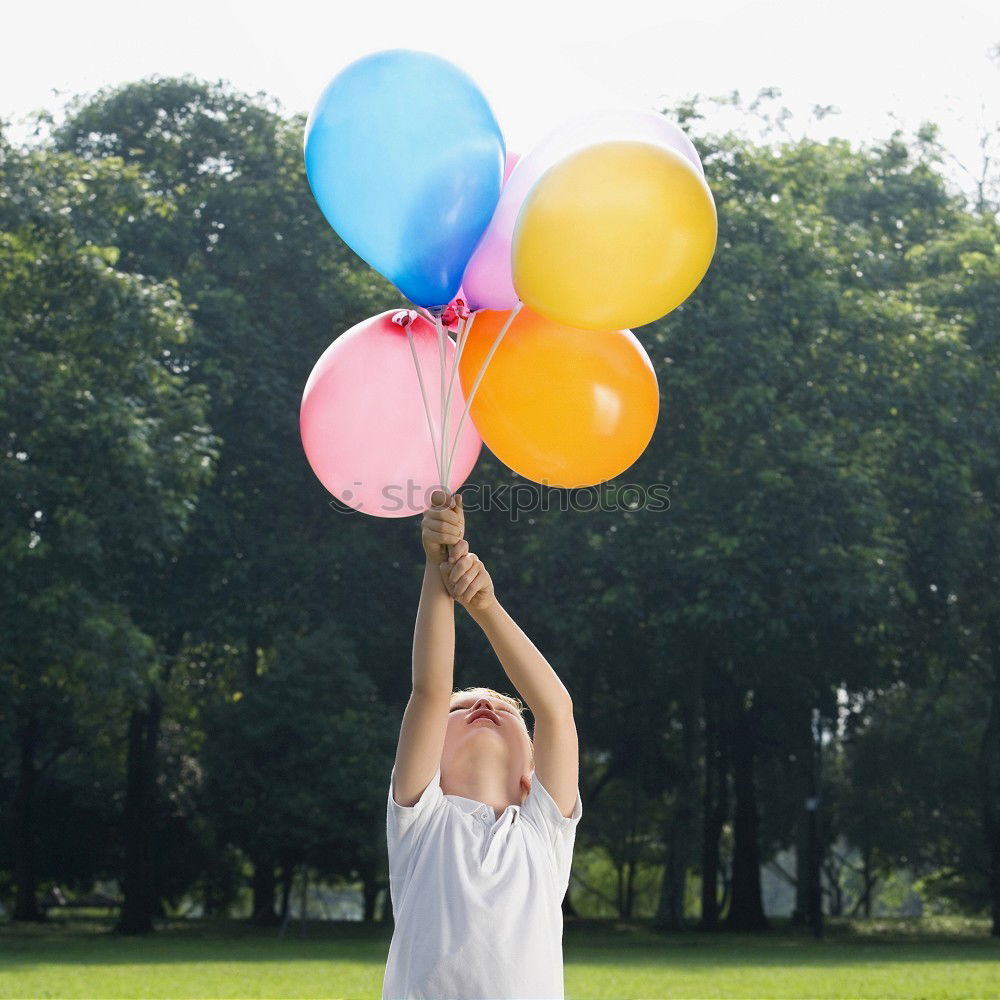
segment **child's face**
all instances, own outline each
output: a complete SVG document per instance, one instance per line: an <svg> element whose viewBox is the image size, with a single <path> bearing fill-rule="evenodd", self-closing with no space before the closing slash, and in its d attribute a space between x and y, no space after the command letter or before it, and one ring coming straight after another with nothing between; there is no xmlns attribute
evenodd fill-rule
<svg viewBox="0 0 1000 1000"><path fill-rule="evenodd" d="M475 760L477 767L487 766L493 761L502 769L512 790L517 788L521 776L531 774L530 738L523 718L505 703L489 696L471 692L451 702L442 757L442 772L462 771L460 766L462 759Z"/></svg>

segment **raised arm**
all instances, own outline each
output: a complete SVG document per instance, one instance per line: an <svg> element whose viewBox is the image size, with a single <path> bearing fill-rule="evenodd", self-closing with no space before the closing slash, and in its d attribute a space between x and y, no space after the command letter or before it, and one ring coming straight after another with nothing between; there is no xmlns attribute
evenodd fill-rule
<svg viewBox="0 0 1000 1000"><path fill-rule="evenodd" d="M469 551L468 542L464 539L451 548L450 559L440 567L449 593L465 608L484 631L509 679L530 709L534 718L535 771L564 816L570 816L576 801L579 778L578 738L570 694L547 660L496 599L491 578L481 560Z"/></svg>
<svg viewBox="0 0 1000 1000"><path fill-rule="evenodd" d="M412 653L412 692L403 716L395 761L394 798L399 805L413 806L434 776L440 763L446 730L448 708L453 684L455 641L454 603L444 584L440 567L447 557L447 547L460 540L464 531L464 518L460 496L450 498L438 490L432 497L432 508L425 512L422 522L422 541L426 557L421 593L415 622Z"/></svg>

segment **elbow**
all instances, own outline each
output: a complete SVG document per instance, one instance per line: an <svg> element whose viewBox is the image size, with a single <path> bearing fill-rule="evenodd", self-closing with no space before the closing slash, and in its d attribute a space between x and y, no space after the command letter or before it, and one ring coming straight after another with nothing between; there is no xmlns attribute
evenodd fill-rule
<svg viewBox="0 0 1000 1000"><path fill-rule="evenodd" d="M557 720L561 719L572 718L574 713L573 703L568 693L552 701L548 702L537 711L532 708L532 713L536 720L540 716L550 719Z"/></svg>

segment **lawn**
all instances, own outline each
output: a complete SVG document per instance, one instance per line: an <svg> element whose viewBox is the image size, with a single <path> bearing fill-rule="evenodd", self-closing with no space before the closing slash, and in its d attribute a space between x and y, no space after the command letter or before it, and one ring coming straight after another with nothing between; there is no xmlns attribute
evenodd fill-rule
<svg viewBox="0 0 1000 1000"><path fill-rule="evenodd" d="M599 923L567 924L565 936L566 1000L720 997L733 998L1000 998L1000 941L987 938L985 923L965 926L911 923L833 925L822 943L799 931L780 929L761 935L656 934L638 924ZM171 922L147 939L115 938L105 922L80 920L39 927L0 925L0 998L379 998L390 930L346 923L310 923L304 938L293 924L285 937L236 923Z"/></svg>

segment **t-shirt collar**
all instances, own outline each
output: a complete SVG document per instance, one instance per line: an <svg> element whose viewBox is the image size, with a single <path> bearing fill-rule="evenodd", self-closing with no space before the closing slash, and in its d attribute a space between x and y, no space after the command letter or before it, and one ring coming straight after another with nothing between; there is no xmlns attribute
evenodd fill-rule
<svg viewBox="0 0 1000 1000"><path fill-rule="evenodd" d="M471 814L482 808L486 804L476 800L456 794L444 793L445 797L450 800L465 814ZM519 811L521 806L517 804L511 804L515 811Z"/></svg>

